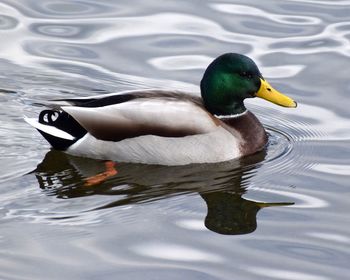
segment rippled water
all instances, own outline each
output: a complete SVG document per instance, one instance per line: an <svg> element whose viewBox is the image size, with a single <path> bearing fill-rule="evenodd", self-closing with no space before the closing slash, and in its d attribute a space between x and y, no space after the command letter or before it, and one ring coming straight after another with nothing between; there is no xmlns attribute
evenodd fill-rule
<svg viewBox="0 0 350 280"><path fill-rule="evenodd" d="M348 279L350 255L349 203L350 149L349 73L350 60L350 0L221 1L130 1L0 0L0 100L2 105L0 113L0 150L1 158L0 185L0 279L157 279L297 279L310 280ZM50 150L49 145L21 119L23 115L34 115L42 109L35 105L37 101L74 96L86 96L128 89L157 87L198 91L198 85L205 67L215 57L224 52L238 52L251 56L272 84L298 101L299 107L294 110L283 109L259 100L249 100L249 108L261 119L270 135L269 145L266 150L254 156L228 163L174 167L166 167L116 163L118 174L100 185L89 185L89 178L105 169L104 162L73 157Z"/></svg>

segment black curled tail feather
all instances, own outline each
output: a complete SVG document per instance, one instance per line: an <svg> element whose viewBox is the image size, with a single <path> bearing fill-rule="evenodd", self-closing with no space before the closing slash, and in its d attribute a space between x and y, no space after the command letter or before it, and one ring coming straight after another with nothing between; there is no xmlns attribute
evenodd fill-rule
<svg viewBox="0 0 350 280"><path fill-rule="evenodd" d="M47 141L51 144L53 148L60 150L65 150L74 143L85 135L87 132L74 118L67 113L63 111L53 110L43 110L39 116L39 123L55 127L61 130L66 132L71 135L76 139L70 140L60 138L49 134L43 131L39 130L39 131Z"/></svg>

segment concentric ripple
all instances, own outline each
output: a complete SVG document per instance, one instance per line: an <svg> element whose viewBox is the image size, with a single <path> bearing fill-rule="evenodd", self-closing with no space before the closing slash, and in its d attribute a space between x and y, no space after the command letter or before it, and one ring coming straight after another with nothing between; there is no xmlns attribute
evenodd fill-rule
<svg viewBox="0 0 350 280"><path fill-rule="evenodd" d="M258 200L265 196L274 197L275 199L287 201L296 203L293 207L298 208L319 208L328 207L329 203L320 197L316 197L307 193L295 193L292 188L296 186L293 182L292 178L301 174L306 174L311 172L318 163L313 159L317 158L318 149L312 144L325 138L327 134L316 126L317 120L311 115L307 115L307 111L301 114L298 109L294 110L288 109L282 110L274 108L265 109L259 106L251 105L252 111L256 112L258 116L263 123L269 136L269 140L267 148L267 155L255 179L250 182L249 188L251 197ZM283 178L283 180L276 181L272 178Z"/></svg>
<svg viewBox="0 0 350 280"><path fill-rule="evenodd" d="M276 171L287 174L303 170L309 170L314 163L310 159L315 152L309 143L313 141L321 139L325 136L323 132L315 129L311 116L305 117L295 114L292 112L288 113L273 109L266 110L258 106L253 106L253 111L258 113L257 114L264 124L269 135L268 151L266 161L270 171Z"/></svg>

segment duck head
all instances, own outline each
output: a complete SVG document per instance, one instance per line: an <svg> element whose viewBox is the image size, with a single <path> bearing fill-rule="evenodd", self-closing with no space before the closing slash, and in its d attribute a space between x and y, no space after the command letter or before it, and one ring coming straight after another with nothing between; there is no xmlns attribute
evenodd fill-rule
<svg viewBox="0 0 350 280"><path fill-rule="evenodd" d="M228 53L220 56L213 61L207 68L201 81L200 85L202 98L207 110L216 115L224 116L227 115L234 115L242 113L246 110L243 101L246 98L260 97L281 106L295 108L297 105L295 101L274 89L263 77L253 60L246 56L234 53Z"/></svg>

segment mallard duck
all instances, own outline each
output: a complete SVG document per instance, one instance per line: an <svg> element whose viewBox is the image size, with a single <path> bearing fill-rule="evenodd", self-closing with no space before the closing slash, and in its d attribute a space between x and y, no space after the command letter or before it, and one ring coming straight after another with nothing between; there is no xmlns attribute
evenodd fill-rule
<svg viewBox="0 0 350 280"><path fill-rule="evenodd" d="M263 77L253 60L244 55L233 53L226 53L215 59L207 68L200 83L201 97L178 91L154 90L137 90L83 98L62 99L53 101L51 108L40 113L38 120L25 117L26 121L38 130L54 149L63 150L72 155L125 162L167 165L182 165L194 163L209 163L227 161L263 150L267 142L267 135L261 123L244 105L244 98L259 97L285 107L297 107L296 102L274 89Z"/></svg>

